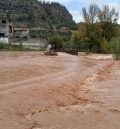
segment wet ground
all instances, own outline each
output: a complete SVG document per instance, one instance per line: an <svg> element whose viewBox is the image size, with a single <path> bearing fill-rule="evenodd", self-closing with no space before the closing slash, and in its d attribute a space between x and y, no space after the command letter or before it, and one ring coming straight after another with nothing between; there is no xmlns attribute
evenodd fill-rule
<svg viewBox="0 0 120 129"><path fill-rule="evenodd" d="M59 56L53 57L44 56L41 52L0 52L0 129L120 129L120 62L116 62L111 59L97 59L84 58L63 53L59 53Z"/></svg>

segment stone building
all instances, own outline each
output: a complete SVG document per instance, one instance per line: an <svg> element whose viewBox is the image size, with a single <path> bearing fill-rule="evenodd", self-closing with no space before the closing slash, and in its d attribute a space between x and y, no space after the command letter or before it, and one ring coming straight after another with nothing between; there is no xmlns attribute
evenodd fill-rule
<svg viewBox="0 0 120 129"><path fill-rule="evenodd" d="M21 27L17 28L14 28L13 31L14 38L28 38L29 34L29 28L25 27Z"/></svg>
<svg viewBox="0 0 120 129"><path fill-rule="evenodd" d="M13 36L13 26L11 22L5 19L0 19L0 37L9 37Z"/></svg>
<svg viewBox="0 0 120 129"><path fill-rule="evenodd" d="M22 38L28 38L29 34L29 28L25 27L15 27L11 21L4 18L0 18L0 42L5 43L9 43L9 42L14 40L15 38L19 38L17 39Z"/></svg>

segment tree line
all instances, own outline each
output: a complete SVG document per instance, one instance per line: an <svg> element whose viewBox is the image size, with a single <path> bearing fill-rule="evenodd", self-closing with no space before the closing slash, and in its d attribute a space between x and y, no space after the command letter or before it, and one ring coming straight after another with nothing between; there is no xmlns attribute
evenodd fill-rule
<svg viewBox="0 0 120 129"><path fill-rule="evenodd" d="M73 32L71 39L72 41L72 46L77 49L83 51L87 51L101 53L108 53L108 52L110 49L110 42L115 38L118 36L118 26L117 22L119 18L119 13L113 7L112 9L107 5L103 6L103 8L102 9L98 7L99 6L95 4L91 4L88 9L88 10L85 8L82 9L84 22L79 25L79 29L77 31Z"/></svg>

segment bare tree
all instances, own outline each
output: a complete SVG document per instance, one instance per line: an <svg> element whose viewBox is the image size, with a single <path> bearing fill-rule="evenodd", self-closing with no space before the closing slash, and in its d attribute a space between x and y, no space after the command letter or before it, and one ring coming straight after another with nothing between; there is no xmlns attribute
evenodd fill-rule
<svg viewBox="0 0 120 129"><path fill-rule="evenodd" d="M100 22L113 23L117 23L117 21L119 17L119 13L116 11L115 12L115 8L109 9L111 8L107 5L105 5L104 7L103 5L103 9L99 11L98 16Z"/></svg>
<svg viewBox="0 0 120 129"><path fill-rule="evenodd" d="M90 4L89 11L89 15L90 21L92 24L96 22L97 22L97 17L98 19L97 15L98 17L98 13L100 9L99 8L96 4L92 4L91 6Z"/></svg>
<svg viewBox="0 0 120 129"><path fill-rule="evenodd" d="M98 17L98 13L100 9L99 8L96 4L91 4L88 10L88 13L86 9L87 8L84 8L82 9L83 13L84 22L88 23L92 23L92 24L96 22L97 22Z"/></svg>

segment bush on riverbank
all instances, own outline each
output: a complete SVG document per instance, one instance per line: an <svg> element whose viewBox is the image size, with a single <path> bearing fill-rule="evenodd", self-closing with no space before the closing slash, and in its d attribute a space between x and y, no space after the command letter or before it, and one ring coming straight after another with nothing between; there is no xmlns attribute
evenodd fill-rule
<svg viewBox="0 0 120 129"><path fill-rule="evenodd" d="M113 56L114 59L116 60L120 60L120 39L113 39L111 43L111 47L109 48L111 48L111 52Z"/></svg>
<svg viewBox="0 0 120 129"><path fill-rule="evenodd" d="M4 50L17 51L24 51L29 49L22 48L24 47L20 45L20 46L8 44L0 43L0 50Z"/></svg>

